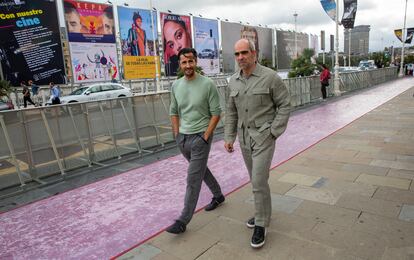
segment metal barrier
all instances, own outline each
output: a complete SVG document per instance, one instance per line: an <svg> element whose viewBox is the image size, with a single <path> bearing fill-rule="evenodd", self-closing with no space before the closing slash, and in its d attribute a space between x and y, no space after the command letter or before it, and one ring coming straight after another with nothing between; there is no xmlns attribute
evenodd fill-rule
<svg viewBox="0 0 414 260"><path fill-rule="evenodd" d="M77 168L103 164L108 159L121 159L128 154L135 154L141 156L164 148L165 144L173 142L169 114L170 93L166 91L162 93L132 96L132 97L81 103L73 103L64 105L0 112L0 189L18 185L23 186L29 182L44 183L44 177L59 174L64 177L69 171ZM345 92L368 87L397 78L397 68L385 68L380 70L345 73L341 74L341 91ZM321 97L320 82L317 76L284 80L290 92L293 108L313 102ZM218 87L221 107L225 110L227 83L226 77L214 78ZM170 84L166 81L165 89L169 88ZM221 120L219 127L224 126Z"/></svg>

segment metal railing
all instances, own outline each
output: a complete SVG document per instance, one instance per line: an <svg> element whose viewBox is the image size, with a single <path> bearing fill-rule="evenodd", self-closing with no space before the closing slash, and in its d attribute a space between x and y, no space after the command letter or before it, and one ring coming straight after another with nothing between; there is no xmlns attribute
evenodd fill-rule
<svg viewBox="0 0 414 260"><path fill-rule="evenodd" d="M134 154L138 157L164 148L165 144L173 142L169 116L170 92L166 92L91 102L76 103L54 106L0 112L0 189L18 185L24 187L27 182L44 184L44 177L57 174L65 177L68 171L78 168L104 164L106 160L117 158L121 159L128 155ZM341 91L346 92L368 87L392 80L397 78L397 68L386 68L372 71L353 72L341 74ZM291 94L292 106L296 107L308 104L321 98L320 84L318 76L288 79L284 80ZM227 83L226 77L213 78L218 86L220 97L220 104L224 112ZM167 83L165 87L166 91L171 84ZM218 127L223 127L221 121Z"/></svg>

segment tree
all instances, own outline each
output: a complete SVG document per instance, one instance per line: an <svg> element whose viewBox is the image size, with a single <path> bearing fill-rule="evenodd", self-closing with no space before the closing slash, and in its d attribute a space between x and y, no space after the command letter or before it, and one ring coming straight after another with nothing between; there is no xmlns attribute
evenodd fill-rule
<svg viewBox="0 0 414 260"><path fill-rule="evenodd" d="M291 65L291 70L288 75L289 78L296 77L305 76L309 76L315 74L315 70L319 70L317 65L312 63L311 59L314 55L314 50L312 49L304 49L304 50L301 56L300 56L296 59L292 60Z"/></svg>
<svg viewBox="0 0 414 260"><path fill-rule="evenodd" d="M369 55L369 59L372 60L374 60L374 62L378 68L381 68L389 66L390 62L390 58L389 55L386 55L385 52L374 52Z"/></svg>
<svg viewBox="0 0 414 260"><path fill-rule="evenodd" d="M272 61L268 59L264 58L259 62L259 63L264 66L269 68L273 70L276 70L276 68L272 66Z"/></svg>
<svg viewBox="0 0 414 260"><path fill-rule="evenodd" d="M5 80L0 80L0 98L4 96L7 96L9 99L9 94L12 90L12 86L10 82Z"/></svg>

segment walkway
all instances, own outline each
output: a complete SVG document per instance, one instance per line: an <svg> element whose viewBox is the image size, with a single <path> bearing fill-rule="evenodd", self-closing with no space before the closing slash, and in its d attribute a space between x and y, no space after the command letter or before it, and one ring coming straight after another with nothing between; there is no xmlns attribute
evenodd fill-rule
<svg viewBox="0 0 414 260"><path fill-rule="evenodd" d="M414 199L411 183L414 175L414 111L412 95L413 78L406 78L322 104L309 110L296 112L291 118L287 132L278 141L276 155L273 162L274 167L307 149L309 149L275 169L271 177L274 208L274 218L266 247L255 253L249 247L250 231L245 228L243 221L252 215L252 205L249 185L238 189L248 182L241 156L238 152L230 155L224 152L222 140L215 143L210 156L209 165L227 194L239 189L230 195L226 203L213 213L198 213L184 235L178 237L163 233L123 256L153 256L166 259L194 259L201 255L200 259L233 259L239 256L285 259L293 258L316 259L369 259L386 254L405 253L400 249L413 250L414 232L412 222ZM113 257L141 244L147 239L164 230L180 212L184 193L186 163L180 155L164 160L5 213L0 215L0 259L103 259ZM198 205L199 210L210 201L210 195L204 188Z"/></svg>

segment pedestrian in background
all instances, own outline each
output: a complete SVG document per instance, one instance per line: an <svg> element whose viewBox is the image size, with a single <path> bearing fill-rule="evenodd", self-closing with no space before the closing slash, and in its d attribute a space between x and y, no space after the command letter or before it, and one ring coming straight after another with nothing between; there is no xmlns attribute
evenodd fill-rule
<svg viewBox="0 0 414 260"><path fill-rule="evenodd" d="M325 101L327 97L327 87L329 86L330 72L328 68L325 64L323 64L321 65L323 69L320 75L321 88L322 96L323 100Z"/></svg>
<svg viewBox="0 0 414 260"><path fill-rule="evenodd" d="M23 87L22 93L23 93L24 108L28 107L27 106L27 102L28 102L35 106L35 103L32 101L29 89L26 85L26 84L23 80L20 85Z"/></svg>
<svg viewBox="0 0 414 260"><path fill-rule="evenodd" d="M34 80L29 80L28 83L29 86L31 87L32 95L35 96L38 94L39 86L36 85L33 81Z"/></svg>
<svg viewBox="0 0 414 260"><path fill-rule="evenodd" d="M57 86L52 82L49 83L50 88L50 92L51 96L52 105L61 104L60 99L60 95L61 95L59 87Z"/></svg>

